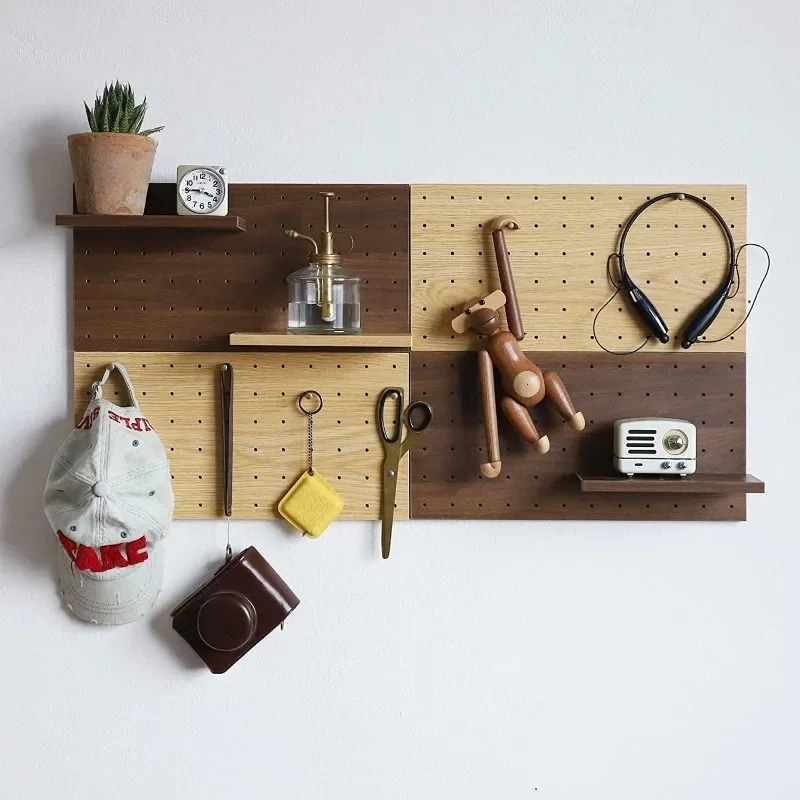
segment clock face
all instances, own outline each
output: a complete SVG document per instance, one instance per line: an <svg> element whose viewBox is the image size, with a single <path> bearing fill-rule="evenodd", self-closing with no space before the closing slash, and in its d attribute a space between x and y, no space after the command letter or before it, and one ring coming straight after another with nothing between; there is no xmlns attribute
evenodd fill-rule
<svg viewBox="0 0 800 800"><path fill-rule="evenodd" d="M178 187L178 195L182 204L194 214L207 214L214 210L224 198L226 189L224 181L218 173L208 167L199 167L188 172L182 177Z"/></svg>

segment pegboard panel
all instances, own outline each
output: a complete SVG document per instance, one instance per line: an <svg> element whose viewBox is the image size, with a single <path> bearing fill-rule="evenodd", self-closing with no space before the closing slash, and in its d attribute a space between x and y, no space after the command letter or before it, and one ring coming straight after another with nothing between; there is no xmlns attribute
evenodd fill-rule
<svg viewBox="0 0 800 800"><path fill-rule="evenodd" d="M400 386L408 393L408 354L394 353L356 354L305 352L264 355L249 359L244 354L232 361L235 369L234 514L240 517L263 517L266 503L268 516L275 516L278 502L307 466L307 417L297 409L297 397L303 390L314 389L323 396L323 410L314 417L314 466L344 500L343 518L372 520L380 517L381 475L384 455L376 420L379 395L386 386ZM397 494L397 519L408 519L408 458L402 462Z"/></svg>
<svg viewBox="0 0 800 800"><path fill-rule="evenodd" d="M323 204L318 192L327 188L337 193L331 204L331 219L335 228L354 237L354 250L343 258L343 267L363 277L362 302L363 333L409 333L409 187L405 185L316 185L232 184L230 188L230 213L247 219L247 232L161 229L75 230L73 234L74 262L74 351L209 351L227 348L231 331L285 332L287 292L285 277L307 263L310 244L285 238L283 229L292 227L317 239L323 223ZM175 184L151 184L146 213L175 214ZM345 252L350 245L346 237L337 237L335 244Z"/></svg>
<svg viewBox="0 0 800 800"><path fill-rule="evenodd" d="M89 399L89 388L110 361L118 360L127 366L139 397L140 406L161 437L169 455L176 499L176 518L208 518L222 516L220 397L218 393L219 364L228 361L234 368L234 469L233 514L236 518L277 518L277 502L306 467L307 421L296 405L297 394L311 388L323 395L324 407L314 421L315 467L344 499L343 519L379 519L383 452L376 422L377 397L385 386L400 386L408 390L408 354L262 353L75 353L75 420L81 417ZM397 497L396 518L408 519L408 458L402 462ZM120 385L114 385L107 399L124 398Z"/></svg>
<svg viewBox="0 0 800 800"><path fill-rule="evenodd" d="M671 191L684 191L708 199L730 226L737 245L746 242L746 186L477 185L413 185L411 196L412 330L415 350L454 350L478 347L474 335L454 336L449 321L464 308L464 302L500 288L489 223L499 215L512 215L522 229L505 233L529 346L537 350L601 352L591 336L594 313L614 292L606 277L606 257L617 249L619 232L632 212L649 197ZM650 342L644 350L680 349L679 337L674 335L726 273L728 263L725 237L708 213L692 201L664 201L648 209L633 227L626 243L626 262L631 275L655 303L673 334L670 345ZM631 351L644 340L643 330L619 297L600 316L597 335L607 348ZM742 290L728 303L708 333L708 339L719 338L743 319L746 306L744 251L741 261ZM745 352L745 328L718 344L702 345L703 352Z"/></svg>
<svg viewBox="0 0 800 800"><path fill-rule="evenodd" d="M582 494L575 474L613 474L613 422L619 418L655 415L688 419L698 426L698 473L745 473L746 420L745 357L741 354L683 354L678 358L668 354L637 355L619 359L607 355L569 352L526 353L544 369L558 370L588 426L581 434L570 430L547 401L531 410L539 431L550 435L551 451L543 456L522 441L499 413L502 471L495 480L482 477L478 465L485 460L485 439L481 416L476 354L470 352L412 352L411 361L412 396L430 402L436 410L436 423L426 435L424 446L411 451L412 517L419 518L602 519L629 520L745 520L746 495Z"/></svg>

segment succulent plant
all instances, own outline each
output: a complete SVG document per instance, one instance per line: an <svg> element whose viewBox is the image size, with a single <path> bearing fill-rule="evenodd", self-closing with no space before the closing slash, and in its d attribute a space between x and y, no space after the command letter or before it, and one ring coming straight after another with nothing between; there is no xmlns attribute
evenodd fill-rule
<svg viewBox="0 0 800 800"><path fill-rule="evenodd" d="M139 106L135 105L134 94L130 84L122 85L118 81L105 86L102 97L97 95L92 109L84 102L85 108L91 132L113 132L133 134L144 136L163 130L163 126L140 131L147 108L146 98Z"/></svg>

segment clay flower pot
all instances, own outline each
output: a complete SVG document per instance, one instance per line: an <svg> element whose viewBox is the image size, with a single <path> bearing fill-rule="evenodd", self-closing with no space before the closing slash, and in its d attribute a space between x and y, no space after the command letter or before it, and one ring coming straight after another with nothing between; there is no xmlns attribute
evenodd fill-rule
<svg viewBox="0 0 800 800"><path fill-rule="evenodd" d="M74 179L77 213L82 214L139 215L143 214L153 163L158 142L150 137L133 134L103 132L74 134L67 137Z"/></svg>

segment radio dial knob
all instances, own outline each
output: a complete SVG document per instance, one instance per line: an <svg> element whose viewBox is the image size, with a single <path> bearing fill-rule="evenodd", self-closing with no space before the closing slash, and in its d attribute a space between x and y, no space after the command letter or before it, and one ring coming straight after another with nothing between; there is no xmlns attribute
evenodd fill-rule
<svg viewBox="0 0 800 800"><path fill-rule="evenodd" d="M666 470L670 468L670 462L666 461L665 461L660 464L661 468Z"/></svg>
<svg viewBox="0 0 800 800"><path fill-rule="evenodd" d="M679 450L684 447L685 443L684 437L679 434L672 434L667 437L666 442L668 449L673 450Z"/></svg>

